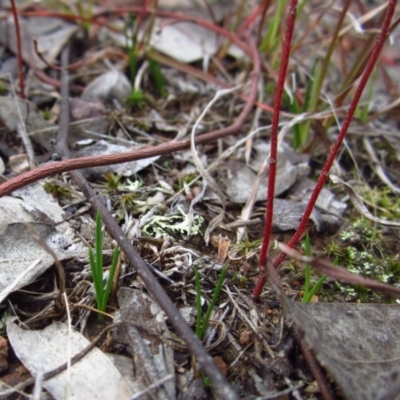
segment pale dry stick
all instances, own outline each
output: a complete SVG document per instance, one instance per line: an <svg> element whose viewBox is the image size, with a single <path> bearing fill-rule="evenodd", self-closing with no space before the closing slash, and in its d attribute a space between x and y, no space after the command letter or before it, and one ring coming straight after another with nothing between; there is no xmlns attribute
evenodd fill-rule
<svg viewBox="0 0 400 400"><path fill-rule="evenodd" d="M293 396L293 392L304 387L305 383L300 383L296 385L280 391L262 396L257 399L262 400L272 400L284 398L288 398L291 393Z"/></svg>
<svg viewBox="0 0 400 400"><path fill-rule="evenodd" d="M253 135L249 134L245 146L245 158L246 164L250 164L251 153L253 145ZM263 111L260 107L257 107L253 120L252 126L250 132L252 132L259 128L259 121ZM264 99L264 82L263 75L261 75L259 80L258 87L258 102L263 103Z"/></svg>
<svg viewBox="0 0 400 400"><path fill-rule="evenodd" d="M26 152L29 164L29 169L33 169L37 166L36 165L35 157L32 144L24 126L23 122L19 122L18 124L17 122L17 132L21 139L21 140ZM20 114L18 104L16 104L17 106L18 112L20 116Z"/></svg>
<svg viewBox="0 0 400 400"><path fill-rule="evenodd" d="M131 397L130 396L129 400L135 400L139 399L144 395L148 394L153 390L166 383L174 378L173 375L170 374L148 386L147 388L141 391L136 393Z"/></svg>
<svg viewBox="0 0 400 400"><path fill-rule="evenodd" d="M340 133L341 127L341 123L337 114L337 110L335 110L335 107L332 101L327 93L323 92L324 95L332 111L332 114L334 118L339 131ZM345 148L346 149L354 165L354 168L359 177L360 175L361 177L361 173L358 167L357 163L355 159L352 151L349 145L348 145L346 137L345 137L343 141L343 148L344 146L343 152ZM341 152L336 158L334 161L334 165L337 171L341 173L342 169L339 164L337 160L338 159L340 158Z"/></svg>
<svg viewBox="0 0 400 400"><path fill-rule="evenodd" d="M204 239L207 245L209 242L211 232L217 227L224 217L226 205L226 201L225 196L220 187L204 166L197 154L195 141L196 132L200 123L213 105L222 97L235 91L241 88L244 85L239 85L229 89L218 90L213 98L206 106L196 121L191 131L190 146L193 162L202 177L218 197L222 205L222 211L214 218L210 222L204 234Z"/></svg>
<svg viewBox="0 0 400 400"><path fill-rule="evenodd" d="M136 74L134 82L133 90L136 91L140 90L141 86L141 84L144 74L147 70L149 67L149 63L147 59L146 59L141 66Z"/></svg>
<svg viewBox="0 0 400 400"><path fill-rule="evenodd" d="M71 370L72 348L72 324L70 310L68 300L68 298L65 292L63 294L67 317L68 326L68 330L67 357L66 380L66 390L65 397L68 399L71 393Z"/></svg>
<svg viewBox="0 0 400 400"><path fill-rule="evenodd" d="M396 194L400 194L400 188L393 184L388 177L380 163L376 154L375 150L368 139L364 137L363 140L364 147L372 159L372 160L375 165L375 171L382 181L384 183L390 188L390 190Z"/></svg>
<svg viewBox="0 0 400 400"><path fill-rule="evenodd" d="M247 351L253 344L251 341L249 344L239 351L238 350L235 346L235 349L237 352L238 353L236 357L231 363L229 366L230 369L234 367L239 361L242 358L244 358L247 362L248 358L247 355ZM232 341L231 338L233 338L234 337L230 334L229 333L228 337L230 340L230 342ZM242 357L243 355L245 357Z"/></svg>
<svg viewBox="0 0 400 400"><path fill-rule="evenodd" d="M396 228L400 228L400 222L389 221L384 219L378 218L371 214L364 204L361 198L354 189L353 187L336 176L331 174L330 177L331 181L336 184L340 184L344 187L352 202L354 206L360 214L367 219L371 220L375 223L385 226L395 227Z"/></svg>
<svg viewBox="0 0 400 400"><path fill-rule="evenodd" d="M19 123L17 123L17 132L20 137L27 154L30 169L34 169L36 166L35 158L32 143L30 140L29 135L27 134L25 125L17 99L17 97L11 75L10 73L6 74L9 79L12 96L14 101L18 116L19 120Z"/></svg>
<svg viewBox="0 0 400 400"><path fill-rule="evenodd" d="M357 19L348 12L347 14L352 22L347 26L345 27L339 32L339 37L341 37L342 36L353 28L354 28L356 32L361 33L365 32L366 31L362 29L362 25L369 21L370 20L383 11L387 8L388 2L385 2L385 3L379 6L365 14Z"/></svg>
<svg viewBox="0 0 400 400"><path fill-rule="evenodd" d="M44 375L42 369L40 368L36 371L35 382L32 395L31 400L40 400L42 397L42 391L43 379Z"/></svg>

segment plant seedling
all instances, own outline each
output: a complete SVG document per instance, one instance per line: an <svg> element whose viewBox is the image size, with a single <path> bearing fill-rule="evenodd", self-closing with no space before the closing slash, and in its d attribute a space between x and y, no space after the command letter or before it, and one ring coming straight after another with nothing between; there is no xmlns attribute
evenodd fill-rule
<svg viewBox="0 0 400 400"><path fill-rule="evenodd" d="M161 70L160 64L158 63L154 60L150 58L149 60L150 72L157 90L158 94L164 97L167 93L165 86L165 80Z"/></svg>
<svg viewBox="0 0 400 400"><path fill-rule="evenodd" d="M95 243L95 253L90 246L88 250L90 266L93 278L97 307L99 311L105 312L112 285L116 271L120 251L118 247L113 250L112 261L105 287L103 281L103 245L102 222L100 211L97 211L96 218ZM104 320L104 315L100 313L98 315L98 321L101 322Z"/></svg>
<svg viewBox="0 0 400 400"><path fill-rule="evenodd" d="M206 312L203 317L202 309L201 296L200 275L197 269L195 272L195 278L196 300L196 309L197 313L196 320L196 329L195 333L199 340L203 340L208 327L209 321L213 310L215 306L217 301L224 281L226 276L227 271L227 267L222 268L222 269L214 291L213 295Z"/></svg>
<svg viewBox="0 0 400 400"><path fill-rule="evenodd" d="M325 281L327 277L326 275L322 275L314 285L310 289L311 277L311 265L308 263L306 263L305 270L305 282L304 291L302 299L302 303L309 303ZM310 258L311 255L311 248L309 235L307 233L305 240L305 255Z"/></svg>

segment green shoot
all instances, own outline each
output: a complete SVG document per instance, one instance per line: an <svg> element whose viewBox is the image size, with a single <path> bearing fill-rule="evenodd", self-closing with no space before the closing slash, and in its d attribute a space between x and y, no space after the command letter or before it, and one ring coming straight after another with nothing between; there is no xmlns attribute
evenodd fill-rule
<svg viewBox="0 0 400 400"><path fill-rule="evenodd" d="M288 0L284 0L277 2L277 8L269 24L267 32L262 41L260 47L260 51L267 53L273 52L278 45L280 40L279 29L281 25L287 1Z"/></svg>
<svg viewBox="0 0 400 400"><path fill-rule="evenodd" d="M196 269L195 274L196 303L197 316L196 317L196 336L201 340L203 340L208 327L209 321L213 310L215 306L222 288L222 285L225 279L227 271L226 267L222 268L222 269L214 291L213 295L206 312L203 317L201 299L200 274Z"/></svg>
<svg viewBox="0 0 400 400"><path fill-rule="evenodd" d="M79 16L87 19L91 19L93 15L93 0L89 0L88 2L81 1L83 0L78 0L77 3L77 7L79 15ZM89 21L84 21L83 23L82 21L82 27L86 36L89 33L90 25Z"/></svg>
<svg viewBox="0 0 400 400"><path fill-rule="evenodd" d="M138 89L139 90L133 90L128 97L126 101L127 105L133 110L134 109L139 109L143 107L145 103L145 98L144 94L142 90Z"/></svg>
<svg viewBox="0 0 400 400"><path fill-rule="evenodd" d="M366 124L368 122L368 118L370 105L372 102L373 97L374 93L373 88L374 90L376 74L376 70L374 70L374 71L371 75L370 82L369 80L367 91L367 102L363 104L358 104L355 113L355 118L359 119L362 124Z"/></svg>
<svg viewBox="0 0 400 400"><path fill-rule="evenodd" d="M289 106L289 110L293 113L297 114L307 112L314 112L317 108L319 97L319 91L320 89L318 83L321 79L321 63L318 58L314 63L310 77L307 82L303 105L300 107L296 96ZM295 125L293 129L293 145L294 149L302 149L306 144L308 139L311 123L311 119Z"/></svg>
<svg viewBox="0 0 400 400"><path fill-rule="evenodd" d="M304 291L302 299L302 303L309 303L325 281L327 277L326 275L322 275L314 285L310 289L311 279L311 265L308 263L306 263L305 270L305 282ZM309 235L307 234L305 239L305 243L304 250L307 257L311 257L311 248ZM337 260L334 261L337 263Z"/></svg>
<svg viewBox="0 0 400 400"><path fill-rule="evenodd" d="M127 25L125 31L126 49L128 56L129 71L129 75L132 85L135 79L137 70L137 49L136 51L137 39L135 34L136 30L134 28L135 22L135 18L132 13L130 13ZM129 35L129 31L131 32Z"/></svg>
<svg viewBox="0 0 400 400"><path fill-rule="evenodd" d="M150 71L156 87L158 94L162 96L166 95L165 82L163 74L162 75L160 64L158 63L154 60L150 58L149 61Z"/></svg>
<svg viewBox="0 0 400 400"><path fill-rule="evenodd" d="M68 199L72 198L72 195L69 187L58 184L53 182L48 181L43 184L43 188L46 192L51 194L54 198L64 198Z"/></svg>
<svg viewBox="0 0 400 400"><path fill-rule="evenodd" d="M112 261L109 273L105 287L103 281L103 252L102 254L103 246L102 221L100 212L97 210L96 218L95 241L95 254L90 246L88 250L90 267L92 273L98 310L102 312L98 314L98 319L101 323L104 319L104 313L106 309L117 267L120 249L116 247L113 252Z"/></svg>

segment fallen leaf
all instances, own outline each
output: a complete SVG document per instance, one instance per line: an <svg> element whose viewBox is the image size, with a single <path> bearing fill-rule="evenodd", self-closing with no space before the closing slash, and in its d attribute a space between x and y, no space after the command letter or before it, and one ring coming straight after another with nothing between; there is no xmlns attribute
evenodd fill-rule
<svg viewBox="0 0 400 400"><path fill-rule="evenodd" d="M127 399L133 394L128 384L109 358L99 349L93 348L83 359L72 365L69 371L65 371L50 379L43 382L43 386L56 400L65 398L82 400L97 399L112 400ZM80 352L91 343L78 332L71 328L71 332L66 324L56 322L42 330L35 331L23 330L10 320L7 321L7 334L15 354L34 376L40 373L46 373L64 364L67 360Z"/></svg>

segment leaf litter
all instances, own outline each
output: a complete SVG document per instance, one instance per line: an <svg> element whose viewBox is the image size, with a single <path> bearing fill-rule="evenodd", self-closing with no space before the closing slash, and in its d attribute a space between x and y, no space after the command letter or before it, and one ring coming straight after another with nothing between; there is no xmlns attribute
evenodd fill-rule
<svg viewBox="0 0 400 400"><path fill-rule="evenodd" d="M234 148L238 138L228 137L217 145L196 146L197 162L184 151L91 171L90 180L142 256L150 265L186 320L194 327L195 302L194 269L199 270L202 282L201 298L205 308L209 303L223 264L229 260L230 270L219 302L214 310L205 339L206 347L239 395L248 398L286 396L315 398L319 391L312 387L314 380L296 347L290 321L284 316L274 293L269 289L265 290L262 304L255 304L250 296L256 266L264 209L258 201L266 200L266 172L257 182L257 176L270 153L264 135L253 141L250 162L246 162L243 147L237 147L213 164L225 149ZM16 356L37 379L46 372L41 366L56 367L73 356L75 344L82 350L96 325L89 312L95 305L86 252L94 231L83 195L64 172L55 179L52 192L59 205L36 184L2 198L1 257L5 278L1 280L1 300L8 298L13 310L27 330L21 329L9 319L4 327ZM72 398L77 388L88 389L88 394L79 391L79 398L127 398L150 388L143 396L172 399L178 393L186 398L208 398L211 394L204 385L207 381L181 341L172 331L160 308L146 292L144 283L126 259L122 259L119 279L114 289L115 299L110 310L115 322L126 322L132 325L118 327L112 337L104 340L102 348L122 357L125 371L120 374L103 352L95 350L75 365L83 372L75 372L73 365L57 377L44 381L42 385L54 398L64 397L66 389ZM133 86L124 72L127 64L111 66L97 57L94 65L97 78L92 75L84 76L77 100L69 140L76 157L92 154L98 156L129 151L184 136L189 133L217 90L215 85L201 83L190 76L165 69L168 97L144 99L133 114L128 112L124 100ZM399 386L394 335L397 318L396 307L380 304L300 304L287 299L282 291L278 297L304 335L316 357L347 398L389 398ZM275 238L285 238L284 231L296 229L314 184L308 177L314 170L309 158L299 159L286 143L281 144L278 160L278 188L274 212ZM13 134L22 118L38 152L44 149L45 163L52 154L51 140L55 129L29 102L4 97L1 118L8 148L21 149ZM158 41L150 42L155 49L183 62L201 59L206 69L208 57L216 52L215 35L195 35L204 42L193 44L193 30L186 31L177 24L162 30L162 38L154 31ZM341 191L325 189L311 217L314 229L320 235L339 231L345 220L346 201ZM53 313L57 291L48 270L54 263L54 257L46 251L41 240L49 245L65 269L74 329L56 319L66 320L65 315ZM198 126L200 133L229 123L240 107L234 93L215 102ZM282 271L286 294L296 300L300 297L293 276ZM254 187L256 193L249 219L240 219L240 212ZM226 255L218 260L215 254L220 250L222 233L231 239ZM49 62L54 63L62 45L49 54L39 39L39 47ZM229 227L240 221L246 233L243 240L235 244L236 227ZM136 85L155 92L147 71ZM206 182L209 174L223 195L218 197ZM188 46L158 47L171 40L186 41ZM204 232L218 215L217 223L209 231L209 246L204 245ZM107 237L104 255L106 261L115 243ZM62 33L65 43L77 28L74 24L66 24L75 28ZM32 339L45 345L32 352L30 346ZM136 372L128 383L124 377L131 367ZM87 371L99 372L92 382ZM54 98L45 94L47 104L54 104ZM117 393L103 392L98 383ZM31 228L38 232L40 239L35 241ZM289 262L287 269L296 269L295 262ZM314 164L318 162L317 152L311 156ZM54 189L54 185L66 188L67 192ZM253 129L246 124L243 135ZM51 362L53 353L62 357ZM244 54L230 54L240 60ZM198 173L200 163L206 173ZM324 253L322 245L316 252ZM267 125L268 117L260 120ZM16 104L21 113L15 113Z"/></svg>

